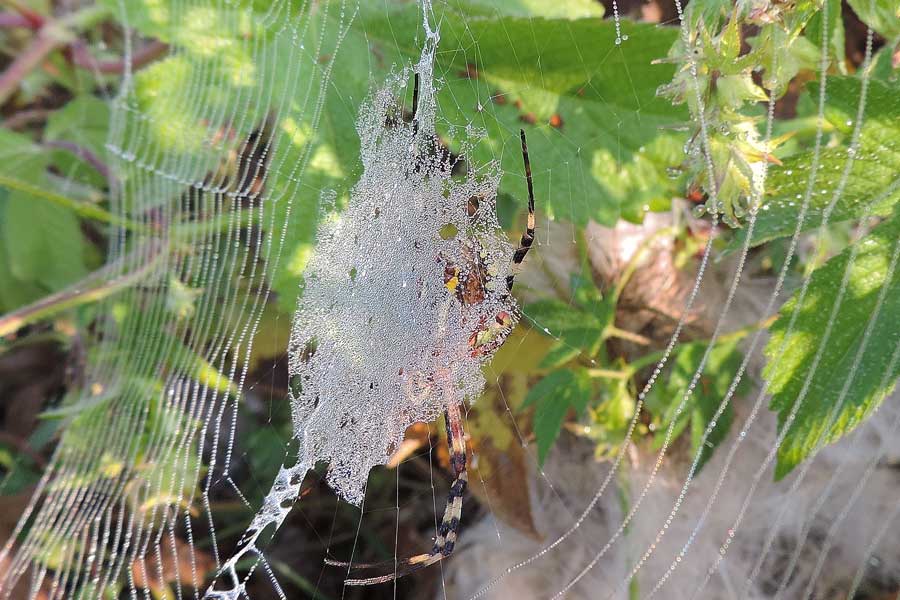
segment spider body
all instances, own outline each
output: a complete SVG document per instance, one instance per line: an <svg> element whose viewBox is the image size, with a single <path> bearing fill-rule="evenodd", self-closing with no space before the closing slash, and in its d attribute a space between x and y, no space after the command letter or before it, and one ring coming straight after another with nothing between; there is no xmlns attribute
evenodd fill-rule
<svg viewBox="0 0 900 600"><path fill-rule="evenodd" d="M492 281L484 262L480 245L475 238L462 242L462 254L466 261L465 267L462 271L454 265L445 265L444 276L444 284L451 292L455 292L462 305L482 304L486 296L485 289ZM489 358L503 343L517 320L518 315L512 315L505 311L499 311L493 323L481 317L469 340L471 356ZM524 130L520 130L521 144L529 198L526 230L521 237L519 245L513 256L513 266L519 267L533 244L535 227L533 188L533 181ZM469 199L466 212L473 221L478 218L482 200L474 196ZM511 292L515 275L508 275L506 282L507 290Z"/></svg>
<svg viewBox="0 0 900 600"><path fill-rule="evenodd" d="M443 283L449 294L454 295L464 316L462 323L469 335L467 349L470 358L486 361L501 347L518 319L513 302L510 311L501 309L491 318L476 310L466 310L482 305L488 296L497 294L497 285L505 286L504 298L508 298L514 283L515 276L534 241L535 227L533 181L524 130L519 130L528 192L528 209L527 226L512 257L513 269L503 283L495 281L478 238L478 221L484 198L470 197L466 207L471 231L460 232L454 227L447 233L448 237L455 237L460 246L458 265L442 256L437 257L438 262L443 264ZM454 477L449 490L446 506L430 552L395 562L353 565L326 559L327 564L348 567L352 569L393 568L394 572L381 576L345 580L345 585L367 585L388 582L438 562L452 553L456 544L461 520L463 496L468 485L466 444L461 412L463 399L446 407L444 415L450 458L450 466ZM419 130L416 118L419 90L419 73L415 77L412 124L414 133ZM428 376L421 387L426 390L450 383L437 381L440 377ZM470 314L478 317L467 323L465 317Z"/></svg>
<svg viewBox="0 0 900 600"><path fill-rule="evenodd" d="M480 245L476 240L461 241L461 254L466 261L462 268L447 263L444 268L444 283L449 292L455 295L463 308L482 304L487 296L487 286L495 284L485 264ZM517 315L500 309L492 320L480 315L471 329L469 340L469 353L471 357L489 358L501 346L517 320Z"/></svg>

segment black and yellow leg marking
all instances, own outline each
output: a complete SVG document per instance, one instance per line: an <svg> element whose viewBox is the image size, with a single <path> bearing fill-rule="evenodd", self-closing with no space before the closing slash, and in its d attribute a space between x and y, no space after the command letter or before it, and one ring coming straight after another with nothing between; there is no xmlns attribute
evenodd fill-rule
<svg viewBox="0 0 900 600"><path fill-rule="evenodd" d="M453 551L457 541L462 511L462 501L468 482L466 467L467 459L464 434L459 405L454 405L445 410L445 418L451 467L455 476L448 495L448 499L432 550L428 553L414 556L395 563L389 562L351 565L344 562L338 562L326 559L326 564L354 569L394 568L394 573L368 578L348 579L343 584L354 586L372 585L392 581L434 564L449 556Z"/></svg>
<svg viewBox="0 0 900 600"><path fill-rule="evenodd" d="M531 168L524 129L520 129L520 136L528 193L528 212L526 230L521 237L519 244L513 256L513 262L514 272L507 276L507 288L511 290L519 267L533 244L535 235L535 213L533 183Z"/></svg>
<svg viewBox="0 0 900 600"><path fill-rule="evenodd" d="M417 71L414 75L414 82L412 106L412 115L411 119L413 124L413 134L415 135L418 131L418 122L417 118L420 88L420 76Z"/></svg>
<svg viewBox="0 0 900 600"><path fill-rule="evenodd" d="M454 474L454 479L449 490L447 502L431 555L449 556L454 549L457 539L462 511L463 496L468 483L466 467L467 458L464 434L459 406L455 405L445 410L445 418L450 456L450 464Z"/></svg>

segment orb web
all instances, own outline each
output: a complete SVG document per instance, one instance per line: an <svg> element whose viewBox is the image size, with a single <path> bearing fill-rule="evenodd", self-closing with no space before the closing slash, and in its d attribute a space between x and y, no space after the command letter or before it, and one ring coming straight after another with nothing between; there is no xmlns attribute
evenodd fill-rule
<svg viewBox="0 0 900 600"><path fill-rule="evenodd" d="M742 300L756 301L753 323L768 318L789 292L810 282L789 266L810 244L823 247L846 198L857 194L841 173L859 163L883 166L852 144L845 161L828 161L833 132L824 117L840 77L830 67L833 3L821 5L819 54L811 70L822 83L809 97L806 146L813 145L811 164L800 177L797 226L784 237L787 259L769 271L765 294L756 296L756 250L746 236L733 271L719 272L720 214L710 209L710 238L697 250L685 300L672 304L672 331L648 380L635 380L635 407L613 460L597 467L565 431L544 465L530 454L529 416L514 403L501 366L488 371L473 344L502 313L515 322L519 314L505 284L512 252L494 214L501 171L517 175L519 156L503 145L521 127L527 127L537 171L541 246L516 284L523 300L554 296L572 307L579 298L550 272L570 276L552 259L596 242L596 222L580 230L589 218L612 227L632 198L653 178L630 170L629 154L678 164L653 142L678 125L656 107L642 67L664 58L667 46L653 36L679 33L688 48L704 27L677 1L667 26L643 29L627 20L624 3L614 1L605 27L587 19L600 4L587 1L576 19L573 2L467 9L468 1L439 6L443 53L425 20L424 52L418 34L430 3L385 3L381 8L348 2L274 3L259 10L258 33L247 35L244 10L250 3L172 1L172 64L194 66L185 82L161 77L160 91L177 89L166 112L148 113L124 81L107 149L125 187L115 207L161 234L120 235L110 251L142 285L119 298L118 306L139 307L170 271L183 274L167 286L186 294L207 289L194 315L172 317L160 302L125 324L119 340L104 347L122 350L90 374L109 389L137 374L166 376L160 391L130 384L82 437L99 440L78 452L60 452L28 511L37 515L32 528L24 518L1 557L13 560L0 578L0 593L32 576L54 583L53 597L65 597L87 581L99 592L126 578L133 597L162 562L153 556L181 554L200 565L178 585L201 591L218 571L213 597L257 596L247 581L259 570L284 598L264 536L284 523L309 468L327 462L324 478L343 500L361 505L371 468L389 462L410 423L434 420L448 405L475 401L487 383L500 402L483 410L512 423L511 446L522 457L527 486L545 495L546 513L556 526L539 545L516 544L502 527L504 501L483 490L514 469L481 470L491 457L478 446L478 423L473 425L472 488L489 517L479 521L468 497L461 548L440 574L442 583L469 582L444 597L514 596L519 580L547 580L522 597L577 596L588 585L603 583L599 597L673 595L714 596L726 587L753 598L768 586L782 597L832 580L833 555L844 554L856 590L869 578L869 561L891 554L899 506L877 501L896 453L896 396L869 425L885 429L872 444L871 431L824 451L784 484L768 483L768 464L782 443L764 403L769 393L761 382L751 409L736 389L753 380L766 327L755 328L741 365L713 402L716 416L698 435L704 442L725 427L724 411L744 410L714 457L700 472L702 454L684 450L672 424L652 436L665 442L651 451L640 445L647 398L662 387L695 315L705 311L715 324L705 354L742 319ZM302 294L290 327L289 386L283 394L252 389L266 373L250 373L235 356L248 355L271 286L281 300L289 296L272 279L285 279L293 290L302 271ZM144 521L116 505L135 489L124 476L75 486L112 456L126 451L157 404L167 417L149 427L145 464L182 464L152 472L127 504L183 493L185 507L158 502ZM275 406L288 395L296 450L285 465L259 485L242 469L259 450L240 437L248 430L276 431L277 420L239 421L258 404ZM682 61L686 94L694 99L696 163L709 173L711 208L721 190L711 172L716 119L703 90L704 63L689 56ZM359 135L360 153L336 145L346 187L319 184L305 173L330 165L326 155L298 149L320 134L317 115L323 109L331 121L346 108L345 126ZM309 260L295 268L282 207L299 197L294 215L313 223L320 188L333 186ZM242 391L218 389L170 366L181 339ZM230 18L216 28L234 31L238 52L206 59L212 41L197 35L195 4ZM215 174L218 158L229 153L263 157L250 163L261 185L247 191ZM196 108L210 140L230 139L242 153L218 145L197 156L177 152L193 134L174 118ZM526 354L545 334L558 344L568 340L527 305L514 343ZM366 96L345 78L312 77L346 54L381 85ZM776 164L760 163L745 231L764 224ZM879 326L877 309L868 322L834 411L868 370L862 355ZM672 399L677 410L689 405L718 367L705 357L688 374L688 387ZM188 210L177 207L186 185L200 210L221 219L192 228ZM771 97L755 136L769 141L783 126ZM217 500L241 500L249 515L223 528ZM357 538L372 534L379 509L371 499L383 491L372 484ZM863 94L847 136L879 114ZM40 555L61 542L68 563L42 567ZM426 516L432 507L399 496L395 511ZM704 296L718 276L729 293L719 305ZM880 387L889 386L899 350L892 342L883 351L892 358ZM865 529L867 512L888 515L877 533ZM222 555L244 524L256 512L235 553ZM521 178L504 178L503 191L522 197ZM157 353L146 323L168 333ZM484 281L480 294L463 295L465 281ZM413 76L420 79L420 101L409 108ZM861 68L856 77L876 83L878 70ZM309 550L284 536L278 550ZM803 234L805 220L823 224L819 233ZM865 215L860 236L884 214ZM586 352L575 348L576 361L597 366ZM544 266L545 286L529 285ZM182 416L201 424L198 430L182 425ZM842 326L823 312L826 329ZM796 403L816 401L804 390ZM897 179L880 196L896 193ZM820 520L834 523L825 536ZM405 466L396 481L411 479ZM829 351L828 335L817 350Z"/></svg>

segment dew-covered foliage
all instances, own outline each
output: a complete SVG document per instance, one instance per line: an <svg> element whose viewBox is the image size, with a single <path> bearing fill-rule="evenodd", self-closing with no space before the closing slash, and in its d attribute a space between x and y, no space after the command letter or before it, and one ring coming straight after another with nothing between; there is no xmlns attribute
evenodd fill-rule
<svg viewBox="0 0 900 600"><path fill-rule="evenodd" d="M500 173L497 164L490 164L480 173L470 165L465 176L453 177L454 159L440 148L434 129L435 110L430 54L427 50L415 70L422 83L416 117L404 121L397 102L411 86L412 72L404 70L389 79L362 110L358 121L363 171L344 212L321 226L314 255L304 276L304 288L293 326L289 351L294 425L305 463L329 462L327 480L349 502L361 504L369 469L387 461L411 423L436 419L447 406L476 399L483 389L482 362L510 330L499 326L498 316L509 325L516 308L506 284L513 251L497 222L494 204Z"/></svg>

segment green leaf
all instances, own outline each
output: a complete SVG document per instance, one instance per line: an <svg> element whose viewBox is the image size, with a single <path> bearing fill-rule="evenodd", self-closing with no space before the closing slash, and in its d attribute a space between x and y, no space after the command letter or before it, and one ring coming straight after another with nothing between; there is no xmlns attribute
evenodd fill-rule
<svg viewBox="0 0 900 600"><path fill-rule="evenodd" d="M15 276L11 268L11 260L5 243L0 243L0 313L6 313L25 305L43 296L43 290L33 282L22 281ZM5 229L5 214L8 203L9 192L4 188L0 188L0 229Z"/></svg>
<svg viewBox="0 0 900 600"><path fill-rule="evenodd" d="M860 19L888 40L889 43L896 42L900 34L900 5L894 0L848 0L849 4Z"/></svg>
<svg viewBox="0 0 900 600"><path fill-rule="evenodd" d="M657 430L668 428L674 420L673 440L689 427L692 451L696 455L699 451L698 470L707 462L716 446L724 440L730 429L733 419L732 399L713 425L714 418L742 362L742 356L737 347L738 340L717 344L711 350L704 369L693 391L688 398L680 414L675 414L709 345L705 342L691 342L678 346L669 378L664 386L658 386L648 399L648 409L659 417L656 421ZM735 391L739 394L746 390L746 380L742 380ZM659 449L665 437L659 434L654 440L654 445ZM710 432L704 441L703 437L710 427Z"/></svg>
<svg viewBox="0 0 900 600"><path fill-rule="evenodd" d="M40 478L40 469L29 459L28 455L13 446L5 444L0 444L0 495L12 495L25 492L29 486L35 485Z"/></svg>
<svg viewBox="0 0 900 600"><path fill-rule="evenodd" d="M530 303L525 306L524 313L539 328L552 335L560 335L564 330L579 329L586 327L597 327L601 324L589 314L583 312L577 307L555 299L547 299Z"/></svg>
<svg viewBox="0 0 900 600"><path fill-rule="evenodd" d="M555 369L578 357L581 353L581 348L569 344L562 340L557 340L549 349L539 364L539 367L545 369Z"/></svg>
<svg viewBox="0 0 900 600"><path fill-rule="evenodd" d="M854 248L848 248L813 273L806 296L799 306L799 291L782 307L780 317L771 327L772 336L766 348L768 363L764 373L773 396L770 408L778 412L779 426L783 430L808 377L810 385L778 451L775 477L780 479L824 444L833 442L851 431L876 409L895 384L900 365L895 364L892 371L888 371L891 355L900 340L900 268L888 273L900 235L900 211L855 244L856 258L850 262ZM834 308L845 271L849 267L846 290L837 309L830 336L825 340L825 323ZM846 380L862 343L866 343L859 367L851 381ZM877 316L874 312L882 288L886 295ZM787 327L791 319L796 319L795 329L788 334ZM811 372L816 355L822 351L816 370ZM869 337L864 337L871 319L875 319Z"/></svg>
<svg viewBox="0 0 900 600"><path fill-rule="evenodd" d="M441 44L437 54L439 133L455 152L462 148L467 125L485 129L487 136L467 156L479 165L498 158L505 174L500 188L522 211L526 195L517 130L527 128L539 213L584 224L589 218L610 225L621 216L639 220L646 207L666 207L676 190L662 168L682 160L683 134L661 128L685 123L687 111L655 96L657 87L671 80L675 67L650 63L665 55L678 35L678 28L620 22L625 43L615 46L616 24L596 17L603 7L587 0L568 0L564 2L454 0L434 6L434 21L441 26ZM233 139L242 139L272 113L281 117L273 126L273 165L266 182L268 195L286 200L266 204L265 222L284 223L285 238L281 258L271 283L282 311L293 312L301 278L312 247L322 192L334 190L340 207L359 173L359 142L354 128L361 103L392 69L417 61L421 50L421 11L415 3L363 4L345 33L338 6L308 14L309 28L323 43L317 56L311 56L312 42L298 61L296 41L276 33L267 21L267 3L255 2L249 15L185 6L162 8L139 2L127 3L128 23L147 35L180 45L182 51L135 74L136 111L125 111L125 140L132 130L161 152L140 158L150 169L161 156L171 164L197 165L197 171L180 173L181 177L200 181L215 157L202 143L210 134L202 117L245 96L248 83L268 86L271 98L307 98L310 89L324 92L321 116L313 123L313 109L299 101L285 110L246 102ZM256 40L257 50L252 56L242 53L247 37ZM333 77L328 85L321 85L331 58ZM549 124L554 115L562 119L559 130Z"/></svg>
<svg viewBox="0 0 900 600"><path fill-rule="evenodd" d="M614 382L611 386L604 389L604 401L590 411L591 421L591 427L585 429L585 434L596 443L595 454L598 459L610 459L626 441L635 407L635 399L629 388L629 380L621 379Z"/></svg>
<svg viewBox="0 0 900 600"><path fill-rule="evenodd" d="M44 133L45 140L68 142L73 143L91 152L98 158L105 161L106 153L105 145L110 121L110 112L108 104L100 99L89 95L83 95L75 98L49 116ZM69 150L60 149L53 152L53 163L62 175L69 179L76 179L100 188L106 187L107 181L96 171L94 167Z"/></svg>
<svg viewBox="0 0 900 600"><path fill-rule="evenodd" d="M237 384L229 378L228 373L221 370L221 365L211 364L197 350L189 345L158 321L149 321L146 315L160 315L171 309L170 294L163 290L158 296L146 298L140 307L123 304L117 305L112 311L122 331L140 331L141 335L123 341L117 346L99 346L93 359L103 365L107 361L126 360L130 353L140 351L142 364L156 365L168 374L176 373L223 394L237 394ZM206 303L209 307L218 302L213 296L197 296L197 303ZM213 312L213 319L222 318L211 308Z"/></svg>
<svg viewBox="0 0 900 600"><path fill-rule="evenodd" d="M604 338L604 332L606 324L597 319L592 311L589 303L573 305L553 299L547 299L528 304L524 310L525 317L537 328L547 335L557 339L540 363L540 368L551 369L556 368L572 360L584 352L591 357L597 353ZM586 296L581 292L582 300L589 298L598 300L600 309L604 307L603 301L594 287L595 294Z"/></svg>
<svg viewBox="0 0 900 600"><path fill-rule="evenodd" d="M596 354L604 337L605 330L612 322L615 312L615 300L612 296L604 298L591 279L589 268L582 273L571 275L572 301L568 303L553 299L544 299L526 305L523 312L527 319L536 327L548 335L561 338L548 355L543 366L556 366L563 356L567 354L564 349L570 349L572 358L578 354L577 348L583 350L592 355Z"/></svg>
<svg viewBox="0 0 900 600"><path fill-rule="evenodd" d="M560 332L559 338L550 348L540 364L540 368L551 369L560 366L584 353L592 356L597 353L603 338L603 329L598 327L584 327L564 330Z"/></svg>
<svg viewBox="0 0 900 600"><path fill-rule="evenodd" d="M890 215L891 208L900 198L900 149L897 142L900 137L900 85L891 85L870 79L859 150L854 155L854 161L844 189L834 206L829 222L834 223L860 218L869 211L874 215ZM829 77L827 81L827 103L825 117L845 139L843 147L822 150L815 184L802 230L818 227L832 199L848 159L848 142L856 117L861 89L861 81L851 77ZM771 167L767 183L767 197L758 214L751 245L756 246L773 239L793 235L797 224L800 208L810 179L813 156L812 151L786 158L782 167ZM745 227L737 235L729 248L739 248L748 232ZM811 95L815 96L819 93L814 88Z"/></svg>
<svg viewBox="0 0 900 600"><path fill-rule="evenodd" d="M826 0L828 4L826 31L828 44L830 49L829 53L842 74L846 74L846 64L845 35L842 16L842 0ZM805 36L813 43L820 47L822 43L822 10L818 10L810 19L805 29Z"/></svg>
<svg viewBox="0 0 900 600"><path fill-rule="evenodd" d="M88 272L83 258L84 244L78 218L69 210L11 192L4 219L6 250L13 275L22 280L38 283L47 291L58 290L84 277Z"/></svg>
<svg viewBox="0 0 900 600"><path fill-rule="evenodd" d="M16 280L33 284L43 293L55 291L83 277L88 271L84 259L85 245L78 218L71 210L36 198L20 190L12 189L6 192L1 227L8 273ZM0 173L14 175L17 179L38 187L46 187L47 155L23 136L0 129Z"/></svg>
<svg viewBox="0 0 900 600"><path fill-rule="evenodd" d="M180 51L135 73L134 92L126 109L118 108L122 131L117 154L133 153L129 140L139 136L142 148L154 149L133 160L122 161L125 195L141 192L145 186L127 185L130 180L140 181L153 169L169 170L178 164L180 180L200 181L255 132L262 129L272 137L265 195L278 201L263 203L262 226L272 234L272 226L286 233L273 247L275 269L269 281L282 311L294 312L301 277L310 253L320 211L318 207L322 191L332 189L343 194L355 180L345 168L358 164L358 142L355 131L356 109L368 86L368 65L371 54L362 36L347 35L335 57L347 56L348 61L335 66L337 85L323 85L324 76L339 36L339 10L313 11L309 31L321 36L321 46L308 39L305 52L288 30L271 26L271 5L263 1L213 9L189 3L176 5L135 2L124 4L129 24L147 35L177 45ZM165 181L159 203L169 203L177 215L183 190ZM301 9L300 3L288 3L278 18L290 23ZM248 92L263 88L271 102L246 102ZM228 116L214 130L208 119L211 112ZM317 89L324 93L321 117L315 121ZM241 119L231 119L235 106L240 106ZM245 39L254 39L252 54ZM119 2L105 1L118 10ZM312 55L314 46L321 54Z"/></svg>
<svg viewBox="0 0 900 600"><path fill-rule="evenodd" d="M590 400L592 391L590 379L583 372L569 369L562 369L550 373L529 390L522 407L536 405L533 426L537 444L539 462L542 466L549 450L557 438L570 408L581 414Z"/></svg>
<svg viewBox="0 0 900 600"><path fill-rule="evenodd" d="M557 338L540 363L540 367L546 369L554 369L574 359L583 353L593 357L598 353L605 338L606 328L611 324L615 311L615 300L612 296L604 298L591 279L589 268L580 273L571 275L572 303L567 303L554 299L545 299L526 305L524 312L527 319L537 328L547 335Z"/></svg>
<svg viewBox="0 0 900 600"><path fill-rule="evenodd" d="M40 170L45 164L45 158L40 148L35 145L29 138L4 128L0 127L0 172L4 173L17 174L24 178L22 171L29 173Z"/></svg>
<svg viewBox="0 0 900 600"><path fill-rule="evenodd" d="M505 174L501 189L519 199L526 197L520 154L516 151L518 128L525 126L535 177L536 195L542 213L583 224L590 218L610 226L621 216L638 219L647 205L669 200L675 188L663 169L682 160L682 136L659 131L661 127L683 124L687 117L685 109L656 96L656 88L672 80L674 66L650 64L665 55L679 34L675 28L620 21L624 43L616 45L616 24L608 20L487 15L470 1L456 0L435 7L435 21L440 23L441 43L434 72L443 74L444 86L438 94L440 132L457 151L460 147L458 136L469 123L486 129L488 138L474 148L469 157L479 164L499 157ZM407 63L419 57L421 16L418 6L397 4L389 7L364 4L356 25L384 58L385 65ZM555 114L563 119L559 131L549 124Z"/></svg>
<svg viewBox="0 0 900 600"><path fill-rule="evenodd" d="M601 18L605 13L603 5L592 0L564 0L553 2L547 2L543 0L471 0L468 4L471 11L475 11L482 7L484 15L502 15L509 16L559 18L571 20L592 17Z"/></svg>
<svg viewBox="0 0 900 600"><path fill-rule="evenodd" d="M45 139L52 140L61 140L73 142L91 151L99 156L105 155L105 145L108 133L110 114L109 105L99 98L89 95L82 95L73 99L62 108L52 113L48 118L44 134Z"/></svg>
<svg viewBox="0 0 900 600"><path fill-rule="evenodd" d="M600 291L596 286L592 278L591 268L586 260L584 260L581 273L573 273L570 278L571 297L580 308L588 312L595 311L603 300L603 297ZM605 320L602 316L599 320L603 321Z"/></svg>

